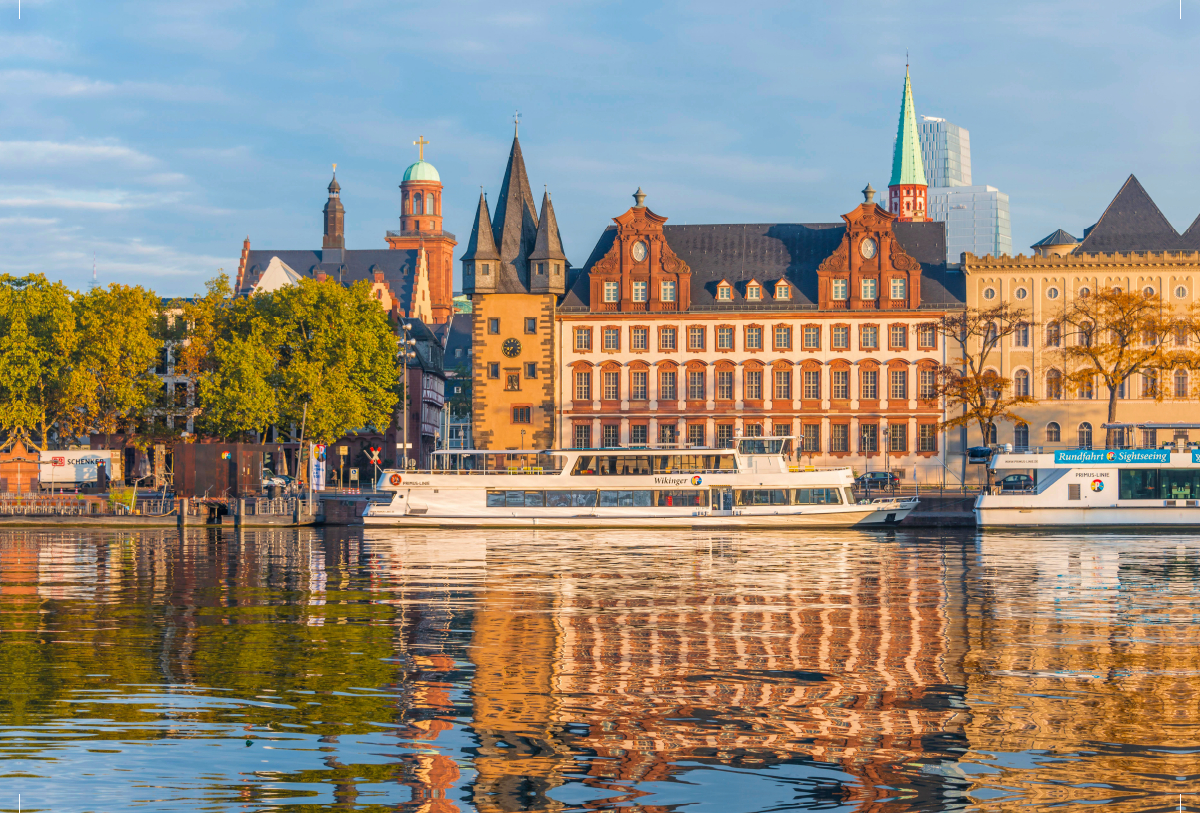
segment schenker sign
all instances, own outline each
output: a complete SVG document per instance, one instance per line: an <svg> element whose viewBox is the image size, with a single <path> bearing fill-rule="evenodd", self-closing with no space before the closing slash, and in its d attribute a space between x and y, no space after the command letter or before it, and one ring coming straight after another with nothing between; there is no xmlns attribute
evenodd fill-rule
<svg viewBox="0 0 1200 813"><path fill-rule="evenodd" d="M96 482L98 474L98 463L103 462L109 477L113 476L113 452L108 450L60 450L40 452L39 471L39 481L44 488L56 485L70 485Z"/></svg>

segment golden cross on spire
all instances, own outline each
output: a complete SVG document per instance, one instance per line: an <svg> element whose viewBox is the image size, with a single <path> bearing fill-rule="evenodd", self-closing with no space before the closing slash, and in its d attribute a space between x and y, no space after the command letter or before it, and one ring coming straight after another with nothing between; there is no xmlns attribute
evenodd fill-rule
<svg viewBox="0 0 1200 813"><path fill-rule="evenodd" d="M431 142L424 140L423 135L419 137L417 141L411 142L419 147L419 160L423 161L423 147L427 145Z"/></svg>

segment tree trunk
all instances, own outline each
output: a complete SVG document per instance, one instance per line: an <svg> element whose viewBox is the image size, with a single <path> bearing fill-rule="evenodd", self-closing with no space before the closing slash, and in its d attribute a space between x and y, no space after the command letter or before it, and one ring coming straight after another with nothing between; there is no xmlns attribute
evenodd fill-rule
<svg viewBox="0 0 1200 813"><path fill-rule="evenodd" d="M1110 425L1115 422L1116 412L1116 388L1109 387L1109 396L1107 416L1107 423ZM1110 426L1106 431L1106 448L1116 448L1113 434L1117 431Z"/></svg>

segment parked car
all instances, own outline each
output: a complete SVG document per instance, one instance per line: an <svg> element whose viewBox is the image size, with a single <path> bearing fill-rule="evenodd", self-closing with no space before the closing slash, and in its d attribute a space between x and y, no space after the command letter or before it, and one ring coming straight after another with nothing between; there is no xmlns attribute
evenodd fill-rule
<svg viewBox="0 0 1200 813"><path fill-rule="evenodd" d="M1035 484L1033 479L1029 474L1009 474L995 483L1003 491L1027 492L1034 490Z"/></svg>
<svg viewBox="0 0 1200 813"><path fill-rule="evenodd" d="M866 472L855 479L855 486L860 489L875 491L880 491L893 489L899 485L899 478L890 472Z"/></svg>
<svg viewBox="0 0 1200 813"><path fill-rule="evenodd" d="M263 469L261 483L263 488L271 486L277 486L288 491L297 481L293 477L286 475L276 475L268 469Z"/></svg>

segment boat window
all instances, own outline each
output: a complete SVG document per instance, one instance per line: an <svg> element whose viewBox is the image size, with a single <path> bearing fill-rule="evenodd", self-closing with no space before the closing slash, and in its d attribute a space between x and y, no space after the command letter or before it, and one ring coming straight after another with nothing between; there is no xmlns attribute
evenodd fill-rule
<svg viewBox="0 0 1200 813"><path fill-rule="evenodd" d="M689 490L666 490L654 492L655 496L654 501L657 506L664 507L696 507L704 504L703 497L705 492Z"/></svg>
<svg viewBox="0 0 1200 813"><path fill-rule="evenodd" d="M652 491L622 491L600 491L600 507L651 507Z"/></svg>
<svg viewBox="0 0 1200 813"><path fill-rule="evenodd" d="M701 473L716 471L736 471L735 458L731 455L704 454L668 455L582 455L578 457L571 471L572 475L601 475L618 476L660 474ZM770 441L782 447L782 441Z"/></svg>
<svg viewBox="0 0 1200 813"><path fill-rule="evenodd" d="M576 507L595 507L597 504L597 491L575 491L570 494L572 494L573 505Z"/></svg>
<svg viewBox="0 0 1200 813"><path fill-rule="evenodd" d="M489 491L487 494L487 507L504 507L506 503L505 496L506 493L502 491Z"/></svg>
<svg viewBox="0 0 1200 813"><path fill-rule="evenodd" d="M525 503L525 494L521 491L506 491L506 507L523 507Z"/></svg>
<svg viewBox="0 0 1200 813"><path fill-rule="evenodd" d="M744 455L759 454L769 454L776 455L781 453L784 443L783 439L765 438L744 438L739 441L739 452Z"/></svg>
<svg viewBox="0 0 1200 813"><path fill-rule="evenodd" d="M759 489L755 490L737 490L735 496L736 504L740 506L755 505L787 505L791 503L789 490L783 489Z"/></svg>
<svg viewBox="0 0 1200 813"><path fill-rule="evenodd" d="M580 475L595 474L597 466L595 455L580 455L577 459L572 471L572 475Z"/></svg>
<svg viewBox="0 0 1200 813"><path fill-rule="evenodd" d="M1119 499L1200 499L1200 469L1123 469L1118 472L1119 490Z"/></svg>
<svg viewBox="0 0 1200 813"><path fill-rule="evenodd" d="M572 492L568 491L546 491L546 505L550 507L571 507L572 503Z"/></svg>
<svg viewBox="0 0 1200 813"><path fill-rule="evenodd" d="M525 506L539 507L543 505L543 494L539 491L525 491Z"/></svg>
<svg viewBox="0 0 1200 813"><path fill-rule="evenodd" d="M794 504L841 504L839 492L836 488L804 488L795 490Z"/></svg>
<svg viewBox="0 0 1200 813"><path fill-rule="evenodd" d="M848 504L854 504L855 500L852 488L847 487L843 489L845 496L845 502Z"/></svg>

